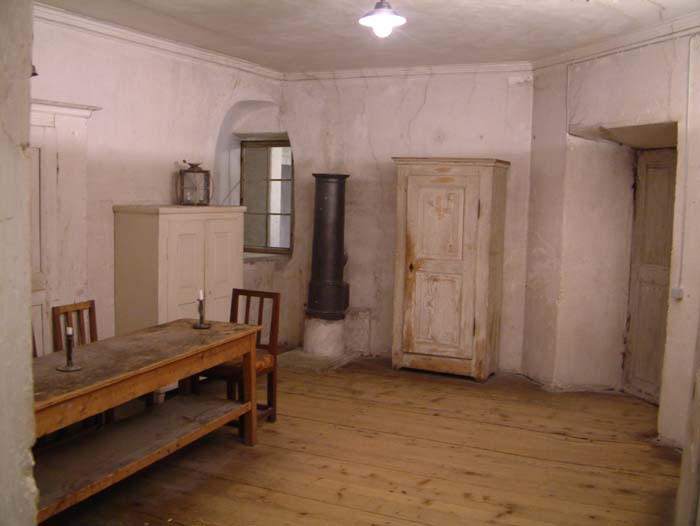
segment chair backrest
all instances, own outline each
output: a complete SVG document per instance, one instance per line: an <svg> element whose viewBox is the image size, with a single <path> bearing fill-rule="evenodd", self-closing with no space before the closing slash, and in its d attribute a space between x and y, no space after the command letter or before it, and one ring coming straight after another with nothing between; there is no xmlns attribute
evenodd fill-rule
<svg viewBox="0 0 700 526"><path fill-rule="evenodd" d="M276 292L269 292L244 289L232 289L232 296L230 321L234 323L242 323L263 326L263 330L257 334L257 348L266 350L273 355L277 355L278 345L279 317L280 305L280 294ZM263 334L268 334L267 343L263 343L262 338ZM251 317L251 307L255 298L257 305L253 306L253 313ZM240 310L241 303L244 304Z"/></svg>
<svg viewBox="0 0 700 526"><path fill-rule="evenodd" d="M95 300L88 301L67 305L52 307L53 340L54 352L62 351L64 347L65 326L74 328L74 340L77 345L81 345L98 340L95 307ZM87 327L84 315L87 310L89 326ZM89 340L88 335L87 328L89 328ZM76 328L76 319L77 321L77 331Z"/></svg>
<svg viewBox="0 0 700 526"><path fill-rule="evenodd" d="M34 358L38 357L38 353L36 343L36 339L33 327L33 324L32 327L31 333L32 339L32 357Z"/></svg>
<svg viewBox="0 0 700 526"><path fill-rule="evenodd" d="M34 325L32 325L32 358L37 358L39 355L39 351L36 350L36 336L34 336Z"/></svg>

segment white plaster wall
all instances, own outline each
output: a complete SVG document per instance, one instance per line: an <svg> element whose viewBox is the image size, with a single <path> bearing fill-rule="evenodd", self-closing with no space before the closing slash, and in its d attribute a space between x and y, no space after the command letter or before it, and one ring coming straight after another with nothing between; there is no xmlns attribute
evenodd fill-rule
<svg viewBox="0 0 700 526"><path fill-rule="evenodd" d="M587 140L569 136L567 142L562 231L560 286L558 297L557 340L557 353L553 383L557 388L576 389L600 389L621 387L622 369L628 302L633 205L633 191L635 156L633 149L608 142Z"/></svg>
<svg viewBox="0 0 700 526"><path fill-rule="evenodd" d="M347 184L346 245L349 256L346 278L350 285L350 306L356 309L369 308L371 315L371 353L389 354L391 342L396 186L396 172L391 156L436 156L495 157L512 162L508 183L501 349L500 365L505 370L520 370L523 328L526 238L530 163L530 143L532 88L530 74L501 72L400 77L291 81L285 83L281 100L282 122L290 137L295 159L296 191L295 249L292 259L283 269L287 276L301 279L296 305L305 303L310 263L314 172L345 172L351 174ZM288 315L298 317L293 323L301 330L304 314L299 310Z"/></svg>
<svg viewBox="0 0 700 526"><path fill-rule="evenodd" d="M292 349L299 347L302 341L304 314L304 307L308 283L295 255L299 253L299 247L308 245L305 239L295 240L294 256L290 258L286 256L266 255L246 257L244 264L244 287L259 290L276 291L280 293L280 310L284 314L280 316L279 343L287 348Z"/></svg>
<svg viewBox="0 0 700 526"><path fill-rule="evenodd" d="M32 34L32 8L30 0L4 0L0 5L0 143L0 242L0 270L3 276L0 286L0 328L0 420L2 429L0 435L0 523L21 526L35 525L36 504L36 490L32 473L32 457L30 449L34 441L33 390L31 363L29 224L29 158L26 152L29 136L31 52Z"/></svg>
<svg viewBox="0 0 700 526"><path fill-rule="evenodd" d="M566 170L566 66L556 66L536 71L534 76L531 179L529 202L529 227L527 247L527 286L523 354L523 373L547 385L553 384L557 349L557 322L560 279L562 231L564 198L564 182Z"/></svg>
<svg viewBox="0 0 700 526"><path fill-rule="evenodd" d="M623 241L626 225L625 175L626 154L596 143L592 145L570 138L561 130L562 112L569 109L563 120L571 133L593 136L598 128L678 121L678 170L670 285L683 287L683 301L670 301L659 415L659 432L663 439L680 445L684 437L693 378L693 348L698 332L698 311L700 307L700 275L693 271L700 263L700 246L696 241L700 232L700 210L696 201L700 191L700 155L694 145L700 144L700 75L698 38L686 36L574 63L536 70L533 136L533 163L528 254L528 303L524 354L525 372L552 385L571 387L613 387L620 384L618 375L620 315L624 298L621 281L628 275L621 261L629 257L615 240ZM588 235L583 219L587 202L594 196L580 177L598 162L607 165L608 177L598 181L611 194L599 193L596 201L606 206L607 221L616 228L595 239ZM563 174L564 188L549 195L555 200L547 204L547 182L536 167L547 156L557 161L555 172L560 175L562 155L566 160ZM607 261L586 259L586 249L596 246L615 251L616 264L612 258ZM578 276L589 278L600 287L599 294L576 286ZM538 281L549 269L562 277L559 282ZM624 202L624 209L614 210L607 198L615 195ZM596 345L582 344L596 326ZM561 248L557 255L555 232L562 225ZM552 323L558 328L552 353L550 348ZM554 209L549 225L543 211ZM558 197L564 198L560 220ZM553 92L549 81L557 80ZM549 132L542 142L541 131ZM551 382L547 373L552 370Z"/></svg>
<svg viewBox="0 0 700 526"><path fill-rule="evenodd" d="M678 159L673 241L671 264L671 286L681 286L684 290L683 301L670 300L667 324L667 337L660 398L659 429L662 438L680 444L684 439L689 404L692 390L694 345L698 331L698 312L700 308L700 275L696 270L700 264L700 209L697 204L700 193L700 152L697 147L700 142L700 107L697 102L700 97L700 38L683 37L571 66L569 85L569 120L572 127L579 128L671 121L678 121ZM691 73L691 97L687 98L689 66Z"/></svg>
<svg viewBox="0 0 700 526"><path fill-rule="evenodd" d="M567 64L540 69L535 72L534 93L531 188L530 193L527 284L523 361L525 374L552 388L569 389L619 388L628 299L634 163L632 150L612 143L589 141L567 135L566 99L567 95Z"/></svg>
<svg viewBox="0 0 700 526"><path fill-rule="evenodd" d="M35 98L100 106L102 110L94 114L88 124L88 173L87 184L88 206L88 295L96 299L100 337L111 336L114 331L113 238L113 204L142 203L171 203L174 198L174 177L181 159L204 161L205 167L213 167L217 142L224 117L237 102L247 100L278 101L279 82L224 66L192 59L41 20L35 20L34 58L39 74L33 81L31 95Z"/></svg>

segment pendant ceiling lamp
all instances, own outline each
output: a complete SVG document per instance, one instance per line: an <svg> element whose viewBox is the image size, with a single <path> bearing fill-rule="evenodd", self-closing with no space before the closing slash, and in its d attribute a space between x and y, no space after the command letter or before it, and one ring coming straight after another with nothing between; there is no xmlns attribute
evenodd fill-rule
<svg viewBox="0 0 700 526"><path fill-rule="evenodd" d="M377 37L384 38L390 35L393 29L406 23L406 18L401 16L393 10L388 1L384 0L379 0L375 5L374 9L359 19L359 23L364 26L372 28L374 33Z"/></svg>

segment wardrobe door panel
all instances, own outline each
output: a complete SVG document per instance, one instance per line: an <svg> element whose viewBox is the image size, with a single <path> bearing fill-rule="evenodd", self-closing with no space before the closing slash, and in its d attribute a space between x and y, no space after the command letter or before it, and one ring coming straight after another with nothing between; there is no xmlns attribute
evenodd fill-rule
<svg viewBox="0 0 700 526"><path fill-rule="evenodd" d="M167 269L168 281L168 296L167 319L172 320L183 318L196 318L198 314L197 301L199 290L204 290L204 281L205 271L204 267L205 247L205 222L200 220L171 220L169 225Z"/></svg>

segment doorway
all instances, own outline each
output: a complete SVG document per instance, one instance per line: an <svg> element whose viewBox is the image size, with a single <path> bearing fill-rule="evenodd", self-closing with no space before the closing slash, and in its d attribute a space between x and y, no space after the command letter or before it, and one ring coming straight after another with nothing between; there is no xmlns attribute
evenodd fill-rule
<svg viewBox="0 0 700 526"><path fill-rule="evenodd" d="M658 404L665 345L669 290L669 286L676 176L676 148L663 148L661 149L637 150L637 163L634 187L634 215L632 237L628 319L628 328L623 366L623 385L625 391L649 401Z"/></svg>

